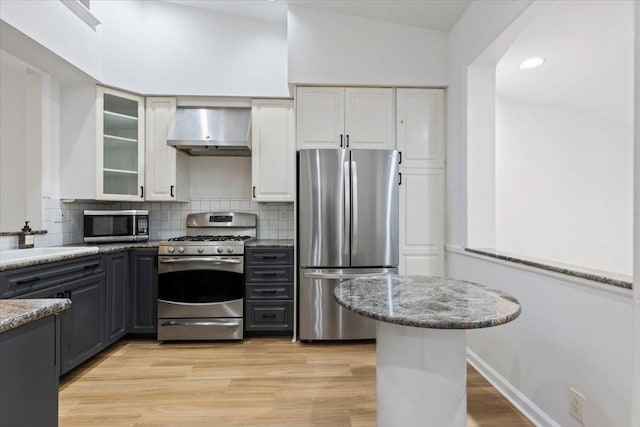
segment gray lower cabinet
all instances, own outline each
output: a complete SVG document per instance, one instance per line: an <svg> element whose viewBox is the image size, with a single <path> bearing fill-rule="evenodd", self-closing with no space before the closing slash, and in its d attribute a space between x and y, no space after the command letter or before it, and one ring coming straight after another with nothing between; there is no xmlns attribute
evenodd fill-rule
<svg viewBox="0 0 640 427"><path fill-rule="evenodd" d="M63 286L64 297L71 299L72 304L70 308L62 313L62 332L61 345L62 355L61 374L64 374L100 351L105 347L105 275L103 273L71 282Z"/></svg>
<svg viewBox="0 0 640 427"><path fill-rule="evenodd" d="M131 273L130 294L130 301L131 305L130 310L129 332L137 334L157 334L157 293L158 289L157 254L157 250L131 250Z"/></svg>
<svg viewBox="0 0 640 427"><path fill-rule="evenodd" d="M0 272L0 298L69 298L73 302L69 309L56 316L55 333L56 375L63 375L128 333L141 334L155 334L157 330L157 250L152 249L129 250L102 255L95 255ZM45 425L37 422L24 425Z"/></svg>
<svg viewBox="0 0 640 427"><path fill-rule="evenodd" d="M129 265L129 251L123 251L106 255L106 340L107 344L111 344L126 334L127 330L129 302L129 278L130 274Z"/></svg>
<svg viewBox="0 0 640 427"><path fill-rule="evenodd" d="M56 352L57 346L56 324L58 316L49 316L0 334L0 425L8 427L39 426L46 427L58 425L58 376L57 363L59 359Z"/></svg>
<svg viewBox="0 0 640 427"><path fill-rule="evenodd" d="M245 331L251 335L288 334L293 333L293 248L271 247L246 247L245 252Z"/></svg>

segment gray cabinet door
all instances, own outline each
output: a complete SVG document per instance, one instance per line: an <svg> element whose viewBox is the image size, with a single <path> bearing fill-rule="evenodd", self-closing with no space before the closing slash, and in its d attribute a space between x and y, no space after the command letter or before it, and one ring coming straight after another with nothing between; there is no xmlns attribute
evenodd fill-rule
<svg viewBox="0 0 640 427"><path fill-rule="evenodd" d="M126 334L127 328L128 313L129 279L129 255L128 251L116 253L107 255L106 272L106 325L107 343L110 344Z"/></svg>
<svg viewBox="0 0 640 427"><path fill-rule="evenodd" d="M157 260L157 250L149 251L131 250L131 261L130 304L131 302L129 332L133 333L152 334L157 333L157 301L158 283Z"/></svg>
<svg viewBox="0 0 640 427"><path fill-rule="evenodd" d="M62 313L62 358L61 373L64 374L104 348L105 336L105 277L103 273L70 282L63 286L64 296L72 301L71 307Z"/></svg>
<svg viewBox="0 0 640 427"><path fill-rule="evenodd" d="M0 425L7 426L26 426L53 427L58 425L58 374L56 368L56 316L49 316L0 334Z"/></svg>

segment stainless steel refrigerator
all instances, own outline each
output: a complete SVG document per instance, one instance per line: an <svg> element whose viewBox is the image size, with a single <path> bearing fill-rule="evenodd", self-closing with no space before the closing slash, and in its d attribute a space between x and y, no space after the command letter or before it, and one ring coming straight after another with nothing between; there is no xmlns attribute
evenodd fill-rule
<svg viewBox="0 0 640 427"><path fill-rule="evenodd" d="M397 151L358 149L304 149L299 151L298 178L298 191L299 339L304 340L346 340L375 338L375 322L345 310L336 303L333 297L333 290L341 281L362 276L396 273L398 262L398 192L399 180Z"/></svg>

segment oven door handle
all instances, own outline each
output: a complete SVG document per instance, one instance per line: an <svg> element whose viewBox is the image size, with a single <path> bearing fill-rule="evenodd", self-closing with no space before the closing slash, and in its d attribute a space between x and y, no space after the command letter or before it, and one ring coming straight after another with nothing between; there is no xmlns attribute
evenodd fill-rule
<svg viewBox="0 0 640 427"><path fill-rule="evenodd" d="M160 325L163 326L218 326L235 327L240 326L240 322L234 322L212 321L185 321L181 322L175 321L168 321L170 322L165 322Z"/></svg>
<svg viewBox="0 0 640 427"><path fill-rule="evenodd" d="M161 258L160 261L161 264L186 263L189 262L203 262L219 264L239 264L243 261L239 259L227 258L201 257L182 257L180 258Z"/></svg>

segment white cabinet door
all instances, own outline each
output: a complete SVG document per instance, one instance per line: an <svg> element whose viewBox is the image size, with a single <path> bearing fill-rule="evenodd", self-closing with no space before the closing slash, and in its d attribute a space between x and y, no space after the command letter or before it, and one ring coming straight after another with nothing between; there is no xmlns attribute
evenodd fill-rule
<svg viewBox="0 0 640 427"><path fill-rule="evenodd" d="M96 200L144 201L144 151L145 147L144 134L144 98L128 93L97 86L96 114Z"/></svg>
<svg viewBox="0 0 640 427"><path fill-rule="evenodd" d="M401 155L401 167L423 167L440 168L444 167L445 152L444 147L444 91L440 89L397 89L397 148Z"/></svg>
<svg viewBox="0 0 640 427"><path fill-rule="evenodd" d="M252 105L252 194L254 201L265 202L293 202L294 198L296 173L295 168L295 145L293 101L287 100L253 100Z"/></svg>
<svg viewBox="0 0 640 427"><path fill-rule="evenodd" d="M395 149L395 138L393 92L392 88L345 88L345 145L349 148L378 149Z"/></svg>
<svg viewBox="0 0 640 427"><path fill-rule="evenodd" d="M146 133L145 200L150 201L188 201L188 156L172 147L167 145L167 137L176 109L176 99L167 97L155 97L146 99Z"/></svg>
<svg viewBox="0 0 640 427"><path fill-rule="evenodd" d="M399 270L400 274L442 275L444 271L444 169L418 169L402 168L399 198L400 207L399 212L399 229L400 261Z"/></svg>
<svg viewBox="0 0 640 427"><path fill-rule="evenodd" d="M314 148L338 148L344 145L344 88L328 87L298 87L296 91L296 107L297 145L297 149Z"/></svg>

